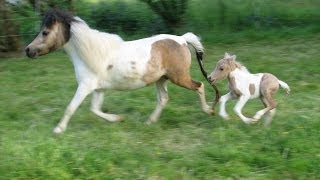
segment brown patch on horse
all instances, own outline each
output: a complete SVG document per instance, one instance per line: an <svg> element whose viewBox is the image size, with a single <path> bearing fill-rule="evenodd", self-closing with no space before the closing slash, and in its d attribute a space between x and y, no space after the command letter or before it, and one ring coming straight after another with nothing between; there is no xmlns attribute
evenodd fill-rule
<svg viewBox="0 0 320 180"><path fill-rule="evenodd" d="M230 77L229 75L228 79L229 83L229 88L233 95L239 96L238 97L242 95L241 91L238 89L237 90L235 79L234 77Z"/></svg>
<svg viewBox="0 0 320 180"><path fill-rule="evenodd" d="M254 95L255 91L255 85L254 84L250 84L249 86L249 90L251 95Z"/></svg>
<svg viewBox="0 0 320 180"><path fill-rule="evenodd" d="M107 70L111 70L113 67L113 65L111 63L109 66L108 64Z"/></svg>
<svg viewBox="0 0 320 180"><path fill-rule="evenodd" d="M136 68L136 62L134 61L130 61L131 67L134 71Z"/></svg>
<svg viewBox="0 0 320 180"><path fill-rule="evenodd" d="M162 73L175 84L189 89L196 90L201 86L201 83L191 80L189 69L191 64L191 54L189 49L187 45L185 44L182 45L171 39L165 39L157 41L152 44L151 53L151 57L148 63L147 67L147 71L143 79L147 84L153 82L159 78L159 73Z"/></svg>
<svg viewBox="0 0 320 180"><path fill-rule="evenodd" d="M277 78L273 75L269 73L265 73L262 77L260 84L260 89L261 95L265 97L265 101L267 102L268 106L272 107L270 108L272 109L276 107L276 103L272 96L278 91L279 87L279 83Z"/></svg>

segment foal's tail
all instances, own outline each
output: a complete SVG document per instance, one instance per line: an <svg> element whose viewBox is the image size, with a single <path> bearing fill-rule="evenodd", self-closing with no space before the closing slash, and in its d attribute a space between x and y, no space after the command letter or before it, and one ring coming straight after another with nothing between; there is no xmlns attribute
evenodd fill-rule
<svg viewBox="0 0 320 180"><path fill-rule="evenodd" d="M290 91L290 88L287 83L284 82L280 80L278 80L278 81L280 85L280 88L281 86L284 90L285 88L286 94L287 95L289 95Z"/></svg>

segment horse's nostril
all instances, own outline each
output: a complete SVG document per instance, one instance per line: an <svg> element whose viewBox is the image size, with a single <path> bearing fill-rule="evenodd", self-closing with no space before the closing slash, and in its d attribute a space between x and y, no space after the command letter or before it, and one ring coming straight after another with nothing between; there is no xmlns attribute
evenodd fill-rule
<svg viewBox="0 0 320 180"><path fill-rule="evenodd" d="M31 50L30 49L28 46L25 50L26 54L27 53Z"/></svg>

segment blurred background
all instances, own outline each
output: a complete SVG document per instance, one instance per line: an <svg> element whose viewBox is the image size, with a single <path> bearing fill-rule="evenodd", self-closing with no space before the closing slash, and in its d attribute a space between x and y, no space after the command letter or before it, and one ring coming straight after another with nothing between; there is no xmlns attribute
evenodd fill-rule
<svg viewBox="0 0 320 180"><path fill-rule="evenodd" d="M119 34L126 40L162 33L180 34L191 31L203 37L205 36L204 41L215 43L217 42L228 43L237 42L243 40L261 40L273 38L297 36L306 36L320 30L320 1L316 0L215 0L110 0L106 1L92 0L0 0L0 51L2 56L8 56L12 52L21 52L26 43L33 39L40 28L41 17L45 11L51 8L56 8L67 9L84 19L91 27L104 31Z"/></svg>
<svg viewBox="0 0 320 180"><path fill-rule="evenodd" d="M320 50L320 0L0 0L0 179L200 179L320 179L320 105ZM118 123L108 123L90 112L90 96L85 100L70 121L67 131L59 137L51 132L59 121L77 86L72 63L67 55L61 51L54 52L33 61L24 55L23 49L39 33L42 16L49 8L67 9L84 20L93 28L120 35L125 40L138 39L161 33L181 34L192 32L200 36L205 47L204 66L209 73L226 52L237 55L237 59L253 73L269 71L290 85L292 92L287 98L281 90L277 94L278 109L270 128L264 128L262 120L255 124L245 125L232 110L235 104L235 100L227 104L227 110L231 117L230 121L223 121L218 115L209 116L200 110L198 96L194 93L168 82L168 87L170 99L158 122L150 126L143 125L156 105L155 87L151 86L133 91L107 91L102 111L124 115L125 121ZM195 80L205 82L207 99L211 105L215 94L201 73L193 55L193 62L190 73ZM264 105L257 99L248 102L243 109L245 116L252 117ZM217 84L222 95L228 92L226 80Z"/></svg>

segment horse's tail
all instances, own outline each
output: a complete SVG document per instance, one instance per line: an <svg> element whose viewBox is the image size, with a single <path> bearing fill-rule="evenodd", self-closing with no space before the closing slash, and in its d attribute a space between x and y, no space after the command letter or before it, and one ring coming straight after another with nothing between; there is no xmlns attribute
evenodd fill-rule
<svg viewBox="0 0 320 180"><path fill-rule="evenodd" d="M200 41L200 38L193 34L194 33L189 32L181 36L187 41L187 43L190 45L195 49L196 54L199 66L200 66L200 69L203 75L209 83L210 83L214 89L216 94L214 102L213 107L218 103L220 98L220 94L218 89L215 84L211 84L211 82L208 80L207 73L204 69L202 60L203 60L204 47L203 46Z"/></svg>
<svg viewBox="0 0 320 180"><path fill-rule="evenodd" d="M281 86L284 90L285 88L286 94L287 95L289 95L290 91L290 88L287 83L284 82L280 80L278 80L278 81L280 85L280 88Z"/></svg>
<svg viewBox="0 0 320 180"><path fill-rule="evenodd" d="M201 62L202 58L204 52L204 48L200 41L200 38L198 37L194 34L190 32L187 33L181 36L187 41L188 45L189 44L195 49L196 53L196 55L199 62L200 60Z"/></svg>

